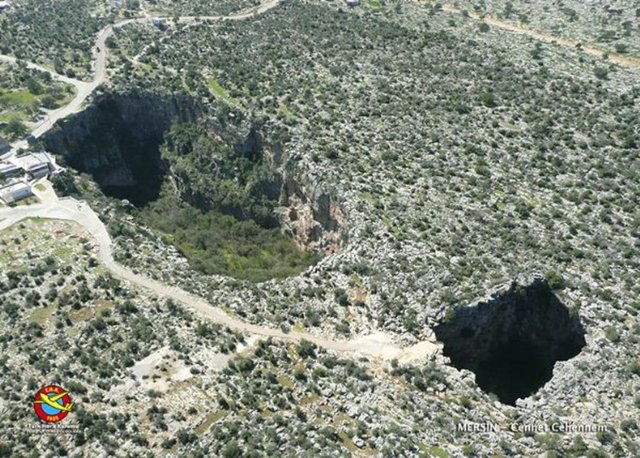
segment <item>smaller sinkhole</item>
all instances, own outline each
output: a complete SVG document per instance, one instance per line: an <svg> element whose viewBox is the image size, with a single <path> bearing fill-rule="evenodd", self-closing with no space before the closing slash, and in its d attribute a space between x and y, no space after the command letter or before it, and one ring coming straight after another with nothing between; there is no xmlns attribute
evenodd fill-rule
<svg viewBox="0 0 640 458"><path fill-rule="evenodd" d="M502 403L514 405L517 399L532 395L552 378L554 365L558 361L565 361L578 355L585 344L585 331L578 316L570 313L557 297L544 279L538 278L526 286L514 284L505 292L494 295L491 300L469 307L458 308L452 318L435 326L436 337L444 344L444 355L450 358L453 365L459 369L467 369L475 373L477 385L485 392L495 394Z"/></svg>

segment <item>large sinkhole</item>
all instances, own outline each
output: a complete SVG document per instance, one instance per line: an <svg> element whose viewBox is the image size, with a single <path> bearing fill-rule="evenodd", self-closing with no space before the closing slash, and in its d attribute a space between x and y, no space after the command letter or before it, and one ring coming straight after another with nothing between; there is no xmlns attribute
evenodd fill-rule
<svg viewBox="0 0 640 458"><path fill-rule="evenodd" d="M319 260L323 252L335 251L343 239L340 229L341 212L335 197L297 170L294 161L288 159L283 146L289 137L286 131L224 104L200 102L184 94L161 94L133 90L99 95L87 109L60 122L43 137L44 146L71 169L91 176L105 196L128 200L133 206L120 206L134 221L163 235L189 260L194 268L208 274L219 274L257 282L296 275ZM113 237L120 235L118 224L110 225Z"/></svg>
<svg viewBox="0 0 640 458"><path fill-rule="evenodd" d="M558 361L565 361L577 355L585 345L585 331L577 315L571 314L553 292L545 280L537 279L527 286L513 284L506 292L494 295L491 300L469 307L459 308L452 317L435 327L436 336L444 345L444 355L449 357L456 368L469 370L475 373L477 385L485 392L495 394L502 403L514 405L518 398L526 398L534 393L552 378L554 365Z"/></svg>

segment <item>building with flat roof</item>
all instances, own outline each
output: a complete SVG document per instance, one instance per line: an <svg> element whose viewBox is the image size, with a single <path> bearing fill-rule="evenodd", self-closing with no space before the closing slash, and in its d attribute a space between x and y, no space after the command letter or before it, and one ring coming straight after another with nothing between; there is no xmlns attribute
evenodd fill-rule
<svg viewBox="0 0 640 458"><path fill-rule="evenodd" d="M8 205L29 197L33 195L31 188L27 183L21 182L16 182L1 188L0 189L0 201L1 201Z"/></svg>
<svg viewBox="0 0 640 458"><path fill-rule="evenodd" d="M17 166L25 170L29 174L32 179L35 179L47 176L57 169L55 162L51 156L45 152L41 152L39 153L32 153L22 156L14 158L12 162Z"/></svg>
<svg viewBox="0 0 640 458"><path fill-rule="evenodd" d="M4 10L10 7L11 5L11 3L7 1L3 0L1 0L0 3L0 11Z"/></svg>
<svg viewBox="0 0 640 458"><path fill-rule="evenodd" d="M8 178L16 175L20 173L22 169L16 165L10 162L0 162L0 178Z"/></svg>

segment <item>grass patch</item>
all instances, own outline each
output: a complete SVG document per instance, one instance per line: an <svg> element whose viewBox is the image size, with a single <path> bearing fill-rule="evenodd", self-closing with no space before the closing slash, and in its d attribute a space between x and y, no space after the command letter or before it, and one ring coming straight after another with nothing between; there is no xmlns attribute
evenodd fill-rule
<svg viewBox="0 0 640 458"><path fill-rule="evenodd" d="M51 317L55 310L55 305L51 305L47 307L41 307L37 309L32 312L30 317L30 321L34 322L40 325L44 325Z"/></svg>
<svg viewBox="0 0 640 458"><path fill-rule="evenodd" d="M73 322L84 321L89 320L98 316L102 310L112 309L115 306L112 302L104 300L99 300L95 307L83 307L77 310L73 310L69 313L69 317Z"/></svg>
<svg viewBox="0 0 640 458"><path fill-rule="evenodd" d="M295 117L288 107L285 103L280 103L279 106L278 111L288 120L294 119Z"/></svg>
<svg viewBox="0 0 640 458"><path fill-rule="evenodd" d="M360 449L356 446L353 442L344 432L340 431L337 432L338 436L339 436L344 447L348 449L351 453L359 452Z"/></svg>
<svg viewBox="0 0 640 458"><path fill-rule="evenodd" d="M221 86L214 78L209 78L208 81L210 87L214 94L222 98L229 98L230 96L226 89Z"/></svg>
<svg viewBox="0 0 640 458"><path fill-rule="evenodd" d="M0 107L5 108L8 106L18 106L25 107L31 104L35 101L37 97L28 90L24 89L26 90L21 90L5 92L0 93Z"/></svg>
<svg viewBox="0 0 640 458"><path fill-rule="evenodd" d="M233 105L237 105L239 104L237 100L233 98L225 88L219 84L215 78L208 78L207 81L211 90L215 96L219 98L224 100Z"/></svg>
<svg viewBox="0 0 640 458"><path fill-rule="evenodd" d="M4 65L0 63L0 123L14 125L0 127L1 133L10 140L23 136L27 128L24 123L30 121L35 121L42 113L44 109L55 109L68 103L75 94L75 89L70 85L49 79L44 73L10 64Z"/></svg>
<svg viewBox="0 0 640 458"><path fill-rule="evenodd" d="M67 328L66 330L66 334L69 336L67 337L73 338L77 337L80 333L81 331L80 329L76 327L71 327L73 328Z"/></svg>
<svg viewBox="0 0 640 458"><path fill-rule="evenodd" d="M168 240L182 252L194 268L208 274L218 274L255 282L298 275L308 267L318 261L320 256L299 250L291 240L277 229L266 229L250 220L241 221L231 216L212 211L204 213L180 201L174 196L165 196L139 211L140 220L146 225L166 235Z"/></svg>
<svg viewBox="0 0 640 458"><path fill-rule="evenodd" d="M438 458L449 458L450 454L444 450L436 446L434 446L429 449L429 455Z"/></svg>
<svg viewBox="0 0 640 458"><path fill-rule="evenodd" d="M284 375L281 375L277 377L277 379L278 383L282 386L286 388L293 388L294 384L293 380L289 377Z"/></svg>
<svg viewBox="0 0 640 458"><path fill-rule="evenodd" d="M24 113L20 111L9 111L11 112L1 113L0 116L0 122L4 123L8 123L15 120L22 121L22 122L27 120L28 118L25 113Z"/></svg>
<svg viewBox="0 0 640 458"><path fill-rule="evenodd" d="M318 395L310 395L305 397L304 397L299 400L299 405L302 406L308 405L316 403L321 399Z"/></svg>

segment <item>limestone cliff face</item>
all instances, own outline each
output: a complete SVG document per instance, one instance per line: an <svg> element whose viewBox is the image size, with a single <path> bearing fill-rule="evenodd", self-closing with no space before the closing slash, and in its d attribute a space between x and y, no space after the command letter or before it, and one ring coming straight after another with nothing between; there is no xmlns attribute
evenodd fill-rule
<svg viewBox="0 0 640 458"><path fill-rule="evenodd" d="M182 97L161 95L145 92L127 92L126 94L110 93L99 96L89 108L73 117L59 122L43 139L46 149L61 156L65 163L77 170L91 174L103 190L114 196L128 199L137 204L142 204L157 197L165 170L159 151L165 131L176 121L187 122L195 120L199 111L193 104Z"/></svg>
<svg viewBox="0 0 640 458"><path fill-rule="evenodd" d="M92 105L84 111L60 122L43 139L47 150L60 156L67 165L81 172L90 174L107 195L127 199L135 205L143 205L157 198L164 180L169 178L182 199L203 211L214 210L242 219L251 219L263 227L280 228L292 237L300 248L312 251L335 252L343 242L343 216L337 199L323 187L302 175L287 158L283 146L276 140L272 139L263 127L238 113L233 117L218 117L214 108L201 107L185 96L158 94L141 91L131 91L124 93L109 93L98 96ZM206 157L194 157L195 151L175 143L167 133L173 124L192 124L214 140L212 150L199 149L211 155ZM243 182L251 174L238 170L239 176L234 178L228 171L221 173L228 150L250 163L264 165L260 172ZM217 189L220 179L240 181L242 191L251 197L244 199L224 199L224 192ZM173 156L162 156L160 150L163 143L173 150ZM181 159L190 156L186 166L180 166ZM215 142L219 142L221 150L216 149Z"/></svg>
<svg viewBox="0 0 640 458"><path fill-rule="evenodd" d="M281 199L282 212L281 219L284 230L293 237L301 248L314 251L336 252L346 239L346 231L344 231L344 217L337 199L325 189L295 172L292 167L286 167L284 173L284 180Z"/></svg>

